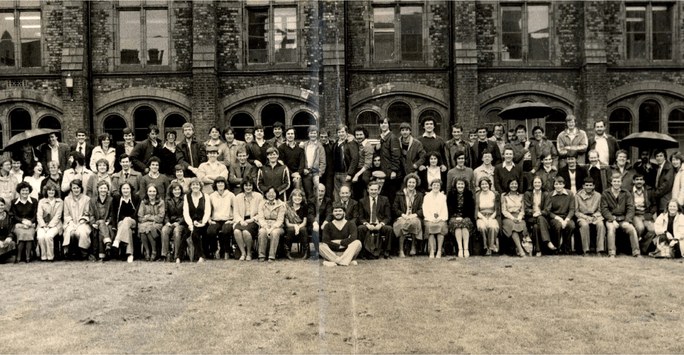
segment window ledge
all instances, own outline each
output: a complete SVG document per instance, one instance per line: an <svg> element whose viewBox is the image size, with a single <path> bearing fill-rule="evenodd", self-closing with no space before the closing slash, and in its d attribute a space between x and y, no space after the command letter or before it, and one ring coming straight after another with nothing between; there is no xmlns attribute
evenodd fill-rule
<svg viewBox="0 0 684 355"><path fill-rule="evenodd" d="M114 71L119 72L171 72L172 70L171 65L149 65L145 66L137 65L128 65L124 64L115 66Z"/></svg>
<svg viewBox="0 0 684 355"><path fill-rule="evenodd" d="M650 69L648 70L657 69L680 69L684 68L683 64L674 61L654 62L643 61L633 62L622 61L614 64L609 64L608 67L611 68L628 69L637 70Z"/></svg>

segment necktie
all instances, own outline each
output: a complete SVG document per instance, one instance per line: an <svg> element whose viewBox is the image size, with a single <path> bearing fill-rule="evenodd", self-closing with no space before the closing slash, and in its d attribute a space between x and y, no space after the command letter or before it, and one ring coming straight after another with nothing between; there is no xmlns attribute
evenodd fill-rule
<svg viewBox="0 0 684 355"><path fill-rule="evenodd" d="M81 145L79 145L78 151L80 152L78 153L84 154L83 150L83 146Z"/></svg>
<svg viewBox="0 0 684 355"><path fill-rule="evenodd" d="M376 211L375 213L376 202L375 198L373 198L371 199L370 210L370 223L372 224L376 223Z"/></svg>
<svg viewBox="0 0 684 355"><path fill-rule="evenodd" d="M125 173L124 176L125 174L125 179L127 182L129 175L129 173Z"/></svg>
<svg viewBox="0 0 684 355"><path fill-rule="evenodd" d="M241 175L239 176L244 177L244 175L245 167L244 166L240 168L241 174Z"/></svg>

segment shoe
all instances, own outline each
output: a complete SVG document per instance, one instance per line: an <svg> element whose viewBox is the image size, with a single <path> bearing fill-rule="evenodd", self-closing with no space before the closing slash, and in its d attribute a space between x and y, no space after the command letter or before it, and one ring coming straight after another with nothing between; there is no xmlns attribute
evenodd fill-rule
<svg viewBox="0 0 684 355"><path fill-rule="evenodd" d="M246 258L244 254L243 255L242 254L238 260L240 261L244 261Z"/></svg>
<svg viewBox="0 0 684 355"><path fill-rule="evenodd" d="M214 254L214 259L218 259L216 260L220 259L220 252L218 249Z"/></svg>
<svg viewBox="0 0 684 355"><path fill-rule="evenodd" d="M388 253L387 251L383 253L383 258L385 259L389 259L391 258L389 252Z"/></svg>
<svg viewBox="0 0 684 355"><path fill-rule="evenodd" d="M225 261L226 260L230 260L230 256L227 252L224 256Z"/></svg>
<svg viewBox="0 0 684 355"><path fill-rule="evenodd" d="M206 260L202 257L200 257L197 262L198 263L204 263L205 261Z"/></svg>
<svg viewBox="0 0 684 355"><path fill-rule="evenodd" d="M485 256L490 256L492 255L492 251L491 249L487 249L486 254L485 252Z"/></svg>
<svg viewBox="0 0 684 355"><path fill-rule="evenodd" d="M275 259L269 258L268 261L268 263L272 263L275 262Z"/></svg>
<svg viewBox="0 0 684 355"><path fill-rule="evenodd" d="M152 253L151 255L151 259L152 261L156 261L157 260L157 256L156 253Z"/></svg>
<svg viewBox="0 0 684 355"><path fill-rule="evenodd" d="M639 254L633 254L633 257L637 258L641 258L641 255Z"/></svg>
<svg viewBox="0 0 684 355"><path fill-rule="evenodd" d="M557 250L557 249L552 242L548 241L550 242L547 242L547 245L548 249L553 251Z"/></svg>
<svg viewBox="0 0 684 355"><path fill-rule="evenodd" d="M535 255L537 257L541 257L542 255L542 253L540 252L536 252Z"/></svg>
<svg viewBox="0 0 684 355"><path fill-rule="evenodd" d="M440 257L441 259L442 254L440 250L438 253L437 251L435 258L439 259Z"/></svg>
<svg viewBox="0 0 684 355"><path fill-rule="evenodd" d="M434 254L430 253L429 255L429 259L431 259L435 258Z"/></svg>
<svg viewBox="0 0 684 355"><path fill-rule="evenodd" d="M464 250L464 254L463 252L464 256L463 257L465 258L469 258L470 256L470 254L468 250Z"/></svg>
<svg viewBox="0 0 684 355"><path fill-rule="evenodd" d="M250 261L252 260L252 256L248 254L245 258L246 261Z"/></svg>
<svg viewBox="0 0 684 355"><path fill-rule="evenodd" d="M415 247L412 247L409 253L409 256L414 256L416 255L416 251Z"/></svg>
<svg viewBox="0 0 684 355"><path fill-rule="evenodd" d="M267 259L263 257L259 257L259 262L265 262L266 260Z"/></svg>
<svg viewBox="0 0 684 355"><path fill-rule="evenodd" d="M458 255L459 258L464 258L464 252L463 250L459 250Z"/></svg>
<svg viewBox="0 0 684 355"><path fill-rule="evenodd" d="M350 263L350 265L357 266L358 264L359 263L355 260L352 260Z"/></svg>
<svg viewBox="0 0 684 355"><path fill-rule="evenodd" d="M285 255L285 257L289 260L293 260L292 256L291 255L289 250L286 250Z"/></svg>
<svg viewBox="0 0 684 355"><path fill-rule="evenodd" d="M327 267L333 267L337 266L337 264L333 262L329 261L323 261L323 265Z"/></svg>
<svg viewBox="0 0 684 355"><path fill-rule="evenodd" d="M610 254L612 255L609 255L610 260L611 259L615 259L616 256L614 254Z"/></svg>
<svg viewBox="0 0 684 355"><path fill-rule="evenodd" d="M400 251L399 254L399 258L405 258L406 256L403 251Z"/></svg>
<svg viewBox="0 0 684 355"><path fill-rule="evenodd" d="M175 262L176 264L180 264L181 263L181 259L179 258L177 258Z"/></svg>
<svg viewBox="0 0 684 355"><path fill-rule="evenodd" d="M127 259L128 264L129 263L131 263L135 260L134 259L133 255L129 255Z"/></svg>

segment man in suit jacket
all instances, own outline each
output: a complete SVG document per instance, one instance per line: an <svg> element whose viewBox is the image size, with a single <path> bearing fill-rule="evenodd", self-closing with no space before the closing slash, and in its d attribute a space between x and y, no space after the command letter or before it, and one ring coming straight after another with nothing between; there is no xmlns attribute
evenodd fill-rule
<svg viewBox="0 0 684 355"><path fill-rule="evenodd" d="M595 150L598 152L601 165L608 166L615 164L616 158L616 152L620 149L617 140L612 136L606 133L605 132L605 121L599 120L594 123L594 128L595 134L588 140L588 150Z"/></svg>
<svg viewBox="0 0 684 355"><path fill-rule="evenodd" d="M567 154L566 165L560 168L558 172L557 176L563 177L566 190L570 191L574 194L582 188L584 180L588 176L586 170L578 164L577 160L577 156L575 152L571 151Z"/></svg>
<svg viewBox="0 0 684 355"><path fill-rule="evenodd" d="M338 141L333 144L333 161L334 183L334 195L338 197L340 187L345 183L349 184L359 168L358 164L359 154L359 150L357 142L353 139L349 139L347 132L347 127L344 125L340 125L337 131Z"/></svg>
<svg viewBox="0 0 684 355"><path fill-rule="evenodd" d="M393 237L393 230L391 226L391 208L389 200L384 196L379 195L380 185L376 182L371 182L368 186L368 195L359 201L358 212L359 236L366 252L370 256L376 258L382 255L386 258L389 258L389 252L391 249L391 241Z"/></svg>
<svg viewBox="0 0 684 355"><path fill-rule="evenodd" d="M132 154L135 147L135 140L134 131L130 128L126 127L122 132L124 141L116 143L116 156L119 157L125 153L129 156ZM115 167L115 171L121 170L121 167L119 163L119 159L116 160Z"/></svg>
<svg viewBox="0 0 684 355"><path fill-rule="evenodd" d="M339 197L334 203L339 203L344 206L345 212L345 218L356 226L358 219L358 202L351 198L351 188L347 185L343 185L340 190ZM326 221L329 222L333 220L333 216L330 214L326 216Z"/></svg>
<svg viewBox="0 0 684 355"><path fill-rule="evenodd" d="M184 140L178 144L176 151L176 156L178 164L180 164L187 170L196 176L197 176L197 169L200 164L207 161L207 156L205 146L197 141L194 136L194 124L187 122L182 126L183 130Z"/></svg>
<svg viewBox="0 0 684 355"><path fill-rule="evenodd" d="M667 205L672 196L672 191L675 173L672 164L667 160L667 156L665 150L661 148L657 148L654 153L656 163L652 171L654 184L653 188L655 197L657 204L659 214L667 209Z"/></svg>
<svg viewBox="0 0 684 355"><path fill-rule="evenodd" d="M400 125L400 145L402 150L400 159L402 168L405 176L409 174L418 172L418 168L424 164L424 157L426 153L421 142L413 137L411 133L411 125L405 122Z"/></svg>
<svg viewBox="0 0 684 355"><path fill-rule="evenodd" d="M48 143L43 145L41 152L43 158L43 162L44 170L48 171L47 167L47 163L51 161L57 161L60 171L64 171L70 167L68 162L71 149L67 144L59 142L58 138L56 133L51 133L48 139L49 139Z"/></svg>
<svg viewBox="0 0 684 355"><path fill-rule="evenodd" d="M330 132L326 129L321 129L319 136L320 141L325 151L325 159L326 161L325 170L321 172L320 182L325 186L331 187L325 191L327 198L332 200L333 194L334 177L333 152L333 143L329 142Z"/></svg>
<svg viewBox="0 0 684 355"><path fill-rule="evenodd" d="M157 137L159 133L159 128L155 125L150 125L148 134L148 138L136 145L129 157L133 168L141 173L146 174L149 170L148 166L149 164L149 159L153 156L158 156L162 148L162 143Z"/></svg>
<svg viewBox="0 0 684 355"><path fill-rule="evenodd" d="M636 173L633 177L633 188L628 192L632 193L635 208L635 212L633 220L633 224L637 232L642 252L647 252L655 234L655 227L654 222L657 211L657 203L655 198L653 189L645 185L645 180L643 176ZM643 239L647 239L649 242L645 243Z"/></svg>
<svg viewBox="0 0 684 355"><path fill-rule="evenodd" d="M610 184L611 170L608 165L604 165L599 159L599 153L595 150L591 150L587 153L589 164L585 168L587 172L588 176L592 178L594 182L594 190L600 194L605 190L609 188Z"/></svg>
<svg viewBox="0 0 684 355"><path fill-rule="evenodd" d="M229 166L228 181L232 192L236 195L242 192L242 183L247 179L251 180L256 185L255 179L257 174L257 168L250 164L247 160L248 155L245 147L243 146L237 149L237 163Z"/></svg>
<svg viewBox="0 0 684 355"><path fill-rule="evenodd" d="M492 165L498 165L502 160L499 148L498 149L497 143L487 138L487 127L478 127L477 132L478 140L473 143L471 156L472 158L472 168L474 169L478 167L482 164L482 156L485 151L489 151L492 155Z"/></svg>
<svg viewBox="0 0 684 355"><path fill-rule="evenodd" d="M124 153L119 158L119 162L122 167L122 169L112 175L112 195L119 195L119 188L124 182L128 182L131 186L133 190L131 193L135 195L139 194L142 180L142 174L131 167L131 161L129 156ZM159 191L162 196L166 195L167 191Z"/></svg>
<svg viewBox="0 0 684 355"><path fill-rule="evenodd" d="M456 155L460 152L464 152L466 161L465 164L468 167L474 168L471 156L472 152L471 146L466 142L462 139L463 133L463 127L457 124L452 126L452 139L446 141L445 146L446 151L447 155L447 167L449 170L453 169L456 165Z"/></svg>
<svg viewBox="0 0 684 355"><path fill-rule="evenodd" d="M86 131L82 129L79 129L76 134L77 142L71 146L71 151L77 151L82 154L85 158L85 162L90 162L93 147L87 140L88 137Z"/></svg>

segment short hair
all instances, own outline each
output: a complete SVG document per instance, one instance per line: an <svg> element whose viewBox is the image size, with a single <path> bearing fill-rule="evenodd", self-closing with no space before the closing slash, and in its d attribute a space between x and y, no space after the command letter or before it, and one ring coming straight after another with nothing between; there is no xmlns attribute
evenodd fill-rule
<svg viewBox="0 0 684 355"><path fill-rule="evenodd" d="M596 120L594 123L594 126L595 128L598 123L603 123L605 127L606 125L606 120L602 119L598 119L600 120Z"/></svg>
<svg viewBox="0 0 684 355"><path fill-rule="evenodd" d="M194 126L191 122L187 122L183 124L182 127L183 130L187 128L190 128L194 130Z"/></svg>
<svg viewBox="0 0 684 355"><path fill-rule="evenodd" d="M291 126L289 127L288 127L283 131L286 133L290 131L292 131L296 133L295 127Z"/></svg>
<svg viewBox="0 0 684 355"><path fill-rule="evenodd" d="M256 125L253 127L254 133L257 130L262 130L263 132L264 128L262 125L261 125Z"/></svg>
<svg viewBox="0 0 684 355"><path fill-rule="evenodd" d="M87 136L88 135L86 130L81 128L77 130L76 131L76 135L80 134L81 133Z"/></svg>
<svg viewBox="0 0 684 355"><path fill-rule="evenodd" d="M454 159L457 160L458 160L459 157L464 157L465 160L466 155L465 151L461 150L458 150L454 155Z"/></svg>
<svg viewBox="0 0 684 355"><path fill-rule="evenodd" d="M177 136L177 132L175 130L171 129L167 129L165 132L165 136L166 135L172 134L174 137L175 139Z"/></svg>
<svg viewBox="0 0 684 355"><path fill-rule="evenodd" d="M248 155L247 150L245 146L240 146L236 151L236 157L239 154L243 153Z"/></svg>
<svg viewBox="0 0 684 355"><path fill-rule="evenodd" d="M507 144L507 145L504 146L503 154L504 153L505 155L505 152L509 150L513 153L515 153L515 151L512 146Z"/></svg>
<svg viewBox="0 0 684 355"><path fill-rule="evenodd" d="M677 159L681 161L682 162L684 162L684 155L680 152L678 151L674 153L670 156L670 161L671 163L673 159Z"/></svg>
<svg viewBox="0 0 684 355"><path fill-rule="evenodd" d="M568 152L566 156L566 159L569 158L577 159L577 152L573 150L572 150L568 151Z"/></svg>
<svg viewBox="0 0 684 355"><path fill-rule="evenodd" d="M500 123L498 123L493 126L494 130L498 127L502 128L502 130L505 130L504 125Z"/></svg>
<svg viewBox="0 0 684 355"><path fill-rule="evenodd" d="M192 177L194 178L189 179L188 186L191 187L193 186L191 185L197 184L201 187L199 188L203 187L203 183L196 177Z"/></svg>
<svg viewBox="0 0 684 355"><path fill-rule="evenodd" d="M314 125L310 125L307 130L308 133L312 132L316 131L314 132L319 132L319 130L318 126Z"/></svg>
<svg viewBox="0 0 684 355"><path fill-rule="evenodd" d="M594 153L598 156L596 157L599 157L599 154L597 150L596 149L592 149L587 152L587 157L588 157L593 153Z"/></svg>
<svg viewBox="0 0 684 355"><path fill-rule="evenodd" d="M338 131L344 129L346 133L347 131L348 133L348 128L347 126L343 124L339 124L336 129L336 131Z"/></svg>
<svg viewBox="0 0 684 355"><path fill-rule="evenodd" d="M488 134L488 128L485 126L480 126L476 128L476 132L479 132L480 130L484 130L486 134L487 132Z"/></svg>
<svg viewBox="0 0 684 355"><path fill-rule="evenodd" d="M70 189L74 186L78 186L82 193L83 190L83 184L81 179L75 179L71 181L69 187L70 185Z"/></svg>
<svg viewBox="0 0 684 355"><path fill-rule="evenodd" d="M564 177L560 176L556 176L554 179L554 184L559 183L565 184L565 180Z"/></svg>
<svg viewBox="0 0 684 355"><path fill-rule="evenodd" d="M543 127L537 125L532 128L532 133L534 133L539 130L540 131L541 131L543 135L545 132Z"/></svg>
<svg viewBox="0 0 684 355"><path fill-rule="evenodd" d="M468 186L469 182L465 177L461 176L460 176L455 179L454 180L452 184L454 190L456 190L456 184L459 182L463 182L465 186L465 190L468 190Z"/></svg>
<svg viewBox="0 0 684 355"><path fill-rule="evenodd" d="M105 164L106 166L106 170L109 170L109 161L107 159L103 158L102 158L98 160L97 161L95 165L96 169L100 164Z"/></svg>
<svg viewBox="0 0 684 355"><path fill-rule="evenodd" d="M216 130L219 134L220 136L221 132L221 131L217 125L212 125L214 126L211 126L207 133L209 134L213 129L217 129Z"/></svg>
<svg viewBox="0 0 684 355"><path fill-rule="evenodd" d="M657 156L657 155L662 153L665 157L666 158L667 158L667 154L665 150L666 149L660 148L655 148L653 151L653 157Z"/></svg>
<svg viewBox="0 0 684 355"><path fill-rule="evenodd" d="M49 174L49 171L50 167L54 166L55 168L59 169L59 165L58 162L53 160L54 161L51 161L47 162L47 166L48 172ZM61 174L61 171L60 172Z"/></svg>
<svg viewBox="0 0 684 355"><path fill-rule="evenodd" d="M73 158L74 165L75 164L77 164L83 166L85 161L85 158L83 154L78 151L74 151L70 153L69 156Z"/></svg>
<svg viewBox="0 0 684 355"><path fill-rule="evenodd" d="M586 177L583 181L583 184L588 184L586 183L594 184L594 179L591 177L590 176Z"/></svg>
<svg viewBox="0 0 684 355"><path fill-rule="evenodd" d="M492 184L492 179L487 176L483 176L479 179L477 187L481 187L483 182L487 182L491 188Z"/></svg>
<svg viewBox="0 0 684 355"><path fill-rule="evenodd" d="M565 120L566 122L571 121L571 120L576 121L576 117L575 116L571 114L572 115L567 115Z"/></svg>
<svg viewBox="0 0 684 355"><path fill-rule="evenodd" d="M463 131L463 126L460 124L454 124L451 126L452 132L454 128L455 129L461 129L459 130Z"/></svg>
<svg viewBox="0 0 684 355"><path fill-rule="evenodd" d="M358 132L362 132L367 139L369 137L369 133L367 129L365 127L361 126L356 126L354 129L354 133Z"/></svg>
<svg viewBox="0 0 684 355"><path fill-rule="evenodd" d="M159 134L160 131L157 125L153 124L152 124L148 126L148 134L154 131L155 133Z"/></svg>
<svg viewBox="0 0 684 355"><path fill-rule="evenodd" d="M344 206L341 202L337 201L335 201L332 205L332 210L339 209L340 209L344 212L346 212Z"/></svg>
<svg viewBox="0 0 684 355"><path fill-rule="evenodd" d="M622 176L618 172L614 172L611 176L611 182L613 179L617 179L622 180Z"/></svg>
<svg viewBox="0 0 684 355"><path fill-rule="evenodd" d="M371 186L375 186L379 188L378 189L380 188L380 184L375 180L371 181L370 181L367 186L367 189L370 189Z"/></svg>
<svg viewBox="0 0 684 355"><path fill-rule="evenodd" d="M123 135L131 134L134 135L134 133L133 129L132 129L128 127L127 127L123 129L122 132Z"/></svg>
<svg viewBox="0 0 684 355"><path fill-rule="evenodd" d="M321 134L325 133L325 135L330 136L330 130L326 128L320 128L319 133L320 136Z"/></svg>
<svg viewBox="0 0 684 355"><path fill-rule="evenodd" d="M33 190L32 186L27 182L25 181L23 181L16 185L16 192L19 194L22 189L27 188L29 189L29 193L31 193Z"/></svg>
<svg viewBox="0 0 684 355"><path fill-rule="evenodd" d="M627 150L623 149L620 149L616 151L615 155L616 159L619 154L624 154L625 156L629 156L629 152L628 154Z"/></svg>
<svg viewBox="0 0 684 355"><path fill-rule="evenodd" d="M108 133L103 133L98 136L98 145L100 145L101 146L103 141L107 139L109 139L111 143L112 139L112 136Z"/></svg>
<svg viewBox="0 0 684 355"><path fill-rule="evenodd" d="M642 178L643 180L644 176L644 175L640 173L636 172L638 173L635 173L632 177L632 181L634 181L638 178Z"/></svg>
<svg viewBox="0 0 684 355"><path fill-rule="evenodd" d="M218 191L217 184L220 183L224 183L224 189L226 189L228 188L228 184L226 178L222 176L220 176L216 178L212 184L212 187L214 191Z"/></svg>
<svg viewBox="0 0 684 355"><path fill-rule="evenodd" d="M278 128L279 128L283 129L285 126L282 122L278 121L276 121L273 125L273 129Z"/></svg>
<svg viewBox="0 0 684 355"><path fill-rule="evenodd" d="M429 165L429 159L434 156L438 159L437 165L441 165L441 154L435 151L431 151L426 154L426 160L428 163Z"/></svg>
<svg viewBox="0 0 684 355"><path fill-rule="evenodd" d="M415 173L410 173L406 175L403 180L403 186L407 186L406 185L409 179L413 179L416 180L416 184L418 187L421 183L421 180L419 176Z"/></svg>
<svg viewBox="0 0 684 355"><path fill-rule="evenodd" d="M522 130L526 132L527 132L527 129L525 125L520 124L516 126L515 129L516 133L518 130Z"/></svg>
<svg viewBox="0 0 684 355"><path fill-rule="evenodd" d="M119 156L119 161L123 160L124 159L129 159L130 161L130 156L128 154L124 153Z"/></svg>
<svg viewBox="0 0 684 355"><path fill-rule="evenodd" d="M252 128L249 128L245 129L244 133L245 135L249 134L254 135L254 129ZM261 129L263 129L262 127Z"/></svg>
<svg viewBox="0 0 684 355"><path fill-rule="evenodd" d="M272 153L276 153L279 157L279 153L278 149L272 146L271 146L266 149L266 154L268 155Z"/></svg>
<svg viewBox="0 0 684 355"><path fill-rule="evenodd" d="M107 186L108 190L112 188L111 187L109 183L105 180L101 180L97 182L96 186L96 190L99 190L99 187L105 185L103 186Z"/></svg>
<svg viewBox="0 0 684 355"><path fill-rule="evenodd" d="M426 116L422 118L420 123L422 127L424 127L426 122L431 121L432 121L434 125L436 122L436 120L434 116L430 115L426 115Z"/></svg>
<svg viewBox="0 0 684 355"><path fill-rule="evenodd" d="M222 136L224 136L229 132L233 133L234 135L235 133L235 132L233 128L229 126L225 128L222 132Z"/></svg>
<svg viewBox="0 0 684 355"><path fill-rule="evenodd" d="M517 179L513 177L510 178L506 180L505 188L509 191L510 191L510 184L514 182L517 184L518 184L518 188L522 187L521 186L521 185ZM516 190L519 191L521 190Z"/></svg>
<svg viewBox="0 0 684 355"><path fill-rule="evenodd" d="M254 187L255 183L252 176L247 176L249 177L243 177L243 180L241 184L240 185L241 188L244 192L244 186L248 184L253 187Z"/></svg>
<svg viewBox="0 0 684 355"><path fill-rule="evenodd" d="M152 156L148 161L148 168L154 162L159 163L157 164L161 165L161 161L158 157L154 156Z"/></svg>
<svg viewBox="0 0 684 355"><path fill-rule="evenodd" d="M55 191L55 196L56 198L60 198L61 191L58 185L51 181L48 181L45 185L42 190L42 195L46 197L47 197L47 192L50 190Z"/></svg>

